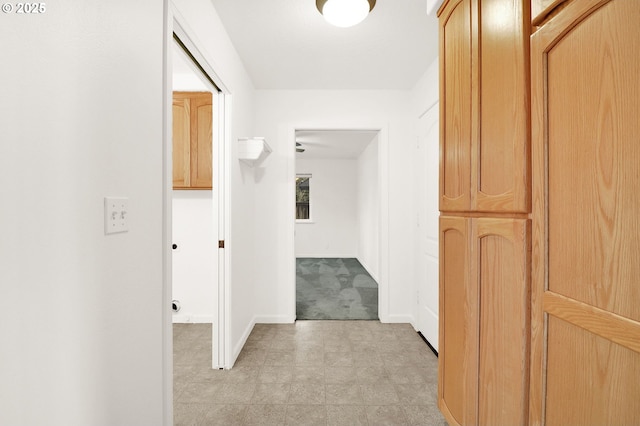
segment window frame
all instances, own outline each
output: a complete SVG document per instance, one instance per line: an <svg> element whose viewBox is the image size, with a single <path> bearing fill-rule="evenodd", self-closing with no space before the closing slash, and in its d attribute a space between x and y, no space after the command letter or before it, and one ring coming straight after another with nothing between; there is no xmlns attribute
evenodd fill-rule
<svg viewBox="0 0 640 426"><path fill-rule="evenodd" d="M311 194L311 189L312 183L311 185L312 174L308 173L296 173L295 178L296 202L296 223L300 223L305 224L313 223L312 217L311 200L312 199ZM308 183L308 201L307 206L308 214L308 218L298 219L298 199L297 195L298 191L298 178L306 178Z"/></svg>

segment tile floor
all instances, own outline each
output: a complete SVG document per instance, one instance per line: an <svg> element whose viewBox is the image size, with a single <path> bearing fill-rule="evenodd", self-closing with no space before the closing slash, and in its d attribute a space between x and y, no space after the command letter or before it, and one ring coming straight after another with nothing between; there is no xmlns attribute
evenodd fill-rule
<svg viewBox="0 0 640 426"><path fill-rule="evenodd" d="M257 324L232 370L214 370L210 368L211 326L206 324L174 324L174 425L371 425L447 425L437 408L437 358L409 324L383 324L378 321L298 321L294 324Z"/></svg>

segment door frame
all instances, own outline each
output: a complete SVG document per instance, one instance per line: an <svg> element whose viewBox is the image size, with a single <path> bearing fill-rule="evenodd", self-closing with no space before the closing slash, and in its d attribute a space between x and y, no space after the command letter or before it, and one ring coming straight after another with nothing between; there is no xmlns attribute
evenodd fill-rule
<svg viewBox="0 0 640 426"><path fill-rule="evenodd" d="M219 90L218 94L214 96L214 103L217 97L216 113L213 118L213 124L217 131L214 137L214 143L213 153L218 162L213 168L219 187L218 191L217 209L218 220L217 241L226 241L229 234L230 208L230 178L229 174L230 166L230 137L229 133L231 112L230 107L230 93L209 62L202 53L198 46L195 38L190 36L193 32L189 29L185 19L173 8L172 13L172 19L171 38L175 34L202 70ZM214 312L213 316L217 326L212 328L212 368L228 368L230 363L230 317L228 296L230 284L230 256L225 248L218 248L218 272L217 289L215 293Z"/></svg>
<svg viewBox="0 0 640 426"><path fill-rule="evenodd" d="M172 156L172 52L175 34L207 76L211 79L219 91L214 97L216 113L212 120L217 130L213 152L218 162L213 169L219 186L217 201L218 226L216 238L220 241L227 241L230 234L230 207L231 199L230 188L231 180L230 176L231 164L230 156L231 100L231 93L203 54L196 39L185 20L172 4L170 0L165 0L163 52L163 168L162 183L163 187L162 228L163 254L162 311L163 390L164 424L172 424L173 418L173 332L171 303L172 299ZM212 328L212 368L229 368L231 359L230 328L230 303L229 298L231 282L230 256L228 241L225 248L218 248L218 275L214 306L214 318L217 326Z"/></svg>
<svg viewBox="0 0 640 426"><path fill-rule="evenodd" d="M389 313L390 292L388 283L389 271L389 154L388 129L385 124L375 123L356 123L351 125L337 124L300 123L288 127L287 137L288 141L287 160L288 167L287 176L288 199L286 238L289 242L286 255L287 263L287 292L290 296L288 320L294 323L296 319L296 266L295 243L295 172L296 161L295 154L296 131L309 130L327 131L331 130L350 131L378 131L378 160L379 222L379 248L378 259L379 265L378 286L378 313L380 321L384 323L390 322Z"/></svg>

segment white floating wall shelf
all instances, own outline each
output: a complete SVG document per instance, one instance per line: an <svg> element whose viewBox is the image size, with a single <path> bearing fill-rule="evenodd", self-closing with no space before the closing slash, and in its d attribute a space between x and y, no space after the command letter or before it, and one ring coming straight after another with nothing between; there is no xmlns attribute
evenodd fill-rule
<svg viewBox="0 0 640 426"><path fill-rule="evenodd" d="M239 138L238 141L239 146L238 151L239 160L251 166L259 163L265 159L272 151L272 150L263 137L253 137L249 138Z"/></svg>

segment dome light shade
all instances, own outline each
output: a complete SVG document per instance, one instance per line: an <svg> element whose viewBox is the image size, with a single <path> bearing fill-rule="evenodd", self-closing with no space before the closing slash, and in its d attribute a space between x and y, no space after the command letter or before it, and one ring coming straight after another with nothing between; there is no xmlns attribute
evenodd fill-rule
<svg viewBox="0 0 640 426"><path fill-rule="evenodd" d="M376 0L316 0L316 4L317 8L324 17L326 21L333 25L340 27L350 27L355 25L364 20L375 5Z"/></svg>

